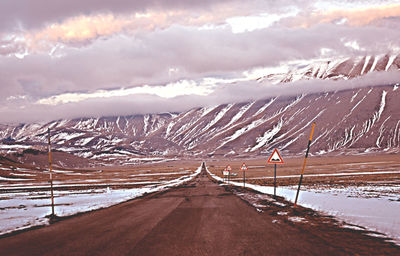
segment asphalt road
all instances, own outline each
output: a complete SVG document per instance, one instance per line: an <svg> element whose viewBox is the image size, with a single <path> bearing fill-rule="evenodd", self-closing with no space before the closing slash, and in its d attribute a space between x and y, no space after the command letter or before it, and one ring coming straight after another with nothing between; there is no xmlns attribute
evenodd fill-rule
<svg viewBox="0 0 400 256"><path fill-rule="evenodd" d="M0 255L342 255L353 254L357 247L350 250L341 246L333 239L327 239L296 227L287 223L273 224L273 216L258 212L251 206L209 179L204 170L195 180L188 184L164 193L154 194L105 209L80 215L57 222L49 226L6 237L0 239ZM337 236L339 241L348 238ZM393 247L393 252L400 251Z"/></svg>

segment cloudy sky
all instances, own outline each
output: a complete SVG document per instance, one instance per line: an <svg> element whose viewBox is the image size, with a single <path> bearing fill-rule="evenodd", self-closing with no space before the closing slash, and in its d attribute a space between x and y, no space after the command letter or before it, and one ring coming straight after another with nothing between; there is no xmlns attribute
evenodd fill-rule
<svg viewBox="0 0 400 256"><path fill-rule="evenodd" d="M270 86L255 83L254 79L273 68L280 67L292 61L400 52L400 1L366 0L362 1L274 0L135 0L0 0L0 122L26 122L89 116L116 115L176 111L182 111L192 107L253 99L262 96L267 98ZM304 84L298 88L308 87Z"/></svg>

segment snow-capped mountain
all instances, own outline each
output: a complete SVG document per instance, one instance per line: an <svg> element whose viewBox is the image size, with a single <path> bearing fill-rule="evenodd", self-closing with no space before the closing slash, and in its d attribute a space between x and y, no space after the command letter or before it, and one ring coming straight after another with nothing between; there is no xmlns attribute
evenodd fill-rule
<svg viewBox="0 0 400 256"><path fill-rule="evenodd" d="M312 123L316 121L316 129L311 149L312 154L320 155L329 153L348 154L362 154L375 151L400 152L400 95L399 84L378 86L323 93L306 94L290 97L278 97L249 102L225 104L209 108L197 108L181 113L169 113L116 117L86 118L70 120L60 120L42 124L0 125L0 151L6 153L21 152L32 147L44 151L47 143L47 129L50 128L52 133L51 140L54 149L93 160L120 162L155 161L178 157L232 157L264 155L276 148L286 154L301 154L305 150ZM302 73L301 79L317 78L322 79L349 79L375 70L391 70L400 68L400 56L384 56L380 57L364 57L357 61L349 59L335 64L331 62L290 72L282 82L292 81Z"/></svg>
<svg viewBox="0 0 400 256"><path fill-rule="evenodd" d="M296 63L295 68L291 68L288 73L272 73L259 78L259 81L269 81L276 84L281 83L293 82L298 80L323 79L339 80L342 79L346 80L367 74L376 71L385 71L400 70L400 55L387 55L368 56L349 58L345 58L334 60L326 60L308 61Z"/></svg>

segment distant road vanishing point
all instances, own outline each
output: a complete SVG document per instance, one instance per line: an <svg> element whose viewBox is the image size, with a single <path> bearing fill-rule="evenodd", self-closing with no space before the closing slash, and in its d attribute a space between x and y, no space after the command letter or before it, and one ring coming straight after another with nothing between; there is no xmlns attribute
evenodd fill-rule
<svg viewBox="0 0 400 256"><path fill-rule="evenodd" d="M187 184L162 192L153 194L108 208L68 218L48 226L0 238L0 255L346 255L385 254L400 255L400 249L388 243L367 238L364 234L341 232L339 228L322 232L306 230L290 222L274 223L274 216L265 212L259 212L240 198L216 183L210 180L203 163L202 171L195 179Z"/></svg>

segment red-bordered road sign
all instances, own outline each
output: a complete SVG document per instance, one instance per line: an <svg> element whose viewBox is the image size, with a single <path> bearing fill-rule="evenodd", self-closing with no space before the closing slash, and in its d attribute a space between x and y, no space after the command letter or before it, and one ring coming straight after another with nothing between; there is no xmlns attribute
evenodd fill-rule
<svg viewBox="0 0 400 256"><path fill-rule="evenodd" d="M243 163L240 169L242 171L247 171L248 169L245 163Z"/></svg>
<svg viewBox="0 0 400 256"><path fill-rule="evenodd" d="M272 153L267 162L269 163L276 164L280 163L284 163L283 159L280 155L277 149L274 149L273 153Z"/></svg>
<svg viewBox="0 0 400 256"><path fill-rule="evenodd" d="M232 169L230 165L229 164L226 168L226 170L230 172L231 170L232 172Z"/></svg>

